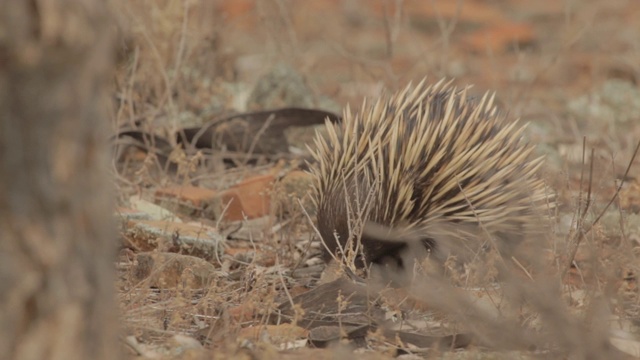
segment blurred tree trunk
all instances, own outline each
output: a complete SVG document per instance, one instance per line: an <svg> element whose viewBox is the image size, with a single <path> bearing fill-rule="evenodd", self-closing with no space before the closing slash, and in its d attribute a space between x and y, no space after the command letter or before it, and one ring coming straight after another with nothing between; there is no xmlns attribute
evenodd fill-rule
<svg viewBox="0 0 640 360"><path fill-rule="evenodd" d="M119 359L116 343L117 316L114 304L112 274L111 183L107 173L106 126L106 90L111 74L114 31L107 7L103 0L0 0L0 358L5 359Z"/></svg>

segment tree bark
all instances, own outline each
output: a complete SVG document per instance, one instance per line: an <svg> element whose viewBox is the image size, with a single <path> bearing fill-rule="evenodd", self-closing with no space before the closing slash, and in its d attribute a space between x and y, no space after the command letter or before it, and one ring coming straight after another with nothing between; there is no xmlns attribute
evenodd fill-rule
<svg viewBox="0 0 640 360"><path fill-rule="evenodd" d="M106 92L112 69L114 34L105 2L100 0L1 0L0 5L0 356L4 359L119 359L116 343L117 316L113 299L113 235L111 223L111 182L108 175Z"/></svg>

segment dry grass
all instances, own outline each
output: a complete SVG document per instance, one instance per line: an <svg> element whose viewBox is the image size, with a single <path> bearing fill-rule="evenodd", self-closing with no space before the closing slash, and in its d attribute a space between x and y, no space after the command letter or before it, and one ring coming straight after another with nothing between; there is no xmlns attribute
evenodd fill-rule
<svg viewBox="0 0 640 360"><path fill-rule="evenodd" d="M633 162L634 147L640 137L640 127L634 122L605 122L594 115L580 116L566 109L571 100L596 91L609 78L623 78L636 87L638 51L626 32L640 27L638 20L617 20L626 10L603 1L567 2L559 9L548 1L538 8L522 9L513 0L495 6L509 16L522 16L535 25L535 46L507 51L474 52L462 45L467 28L493 20L471 19L461 10L450 17L443 2L382 1L373 5L347 1L334 5L302 5L291 0L233 1L146 0L120 3L117 7L124 30L119 67L115 75L113 129L138 123L148 132L165 136L188 124L203 124L218 114L246 109L253 85L275 65L285 63L303 76L312 104L359 102L364 95L375 96L381 87L396 89L415 78L454 76L459 84L475 83L478 94L494 88L503 106L534 125L528 135L547 154L548 164L543 175L559 204L550 214L555 221L542 237L530 239L520 253L508 260L487 253L462 267L454 258L446 264L445 276L422 276L412 279L406 297L428 305L428 310L385 298L387 314L401 314L395 319L421 333L473 333L477 344L459 353L413 348L411 352L426 357L480 357L608 358L622 355L608 345L611 337L637 338L640 303L637 290L639 235L637 214L638 164ZM170 350L177 348L175 334L186 334L204 342L214 358L252 356L256 358L354 356L348 348L340 347L318 352L277 353L269 338L237 340L246 328L269 324L268 314L303 290L318 286L320 242L314 239L313 212L288 193L280 193L279 206L268 220L229 224L213 219L185 219L205 222L231 238L225 245L228 249L247 248L253 251L223 253L212 263L215 269L204 289L193 285L194 277L185 272L174 284L136 278L136 254L124 249L120 254L118 290L125 333L138 339L133 352L147 356L157 352L170 359ZM243 177L267 171L285 172L293 165L263 161L230 169L220 152L187 154L174 145L175 170L170 172L154 155L127 156L112 165L122 206L134 195L150 196L158 186L192 184L212 188L226 188ZM389 341L376 333L368 338L366 357L385 357L410 347ZM384 283L369 283L370 291L383 293ZM460 9L480 2L456 1ZM437 15L426 18L425 8ZM244 4L254 9L241 12Z"/></svg>

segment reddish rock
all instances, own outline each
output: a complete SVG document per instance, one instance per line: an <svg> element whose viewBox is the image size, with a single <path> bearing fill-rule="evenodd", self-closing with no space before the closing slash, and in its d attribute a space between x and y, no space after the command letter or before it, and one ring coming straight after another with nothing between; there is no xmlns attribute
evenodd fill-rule
<svg viewBox="0 0 640 360"><path fill-rule="evenodd" d="M465 36L463 42L473 51L481 53L487 52L500 53L514 47L514 45L524 45L533 43L535 40L533 25L524 23L515 23L505 22L480 29Z"/></svg>
<svg viewBox="0 0 640 360"><path fill-rule="evenodd" d="M192 216L211 217L210 209L216 197L216 192L210 189L188 185L186 186L173 186L157 189L155 195L155 202L160 204L164 207L178 213L185 215Z"/></svg>
<svg viewBox="0 0 640 360"><path fill-rule="evenodd" d="M251 0L235 0L233 1L218 1L216 5L216 10L222 13L226 16L230 18L234 18L245 17L249 15L255 11L255 1Z"/></svg>
<svg viewBox="0 0 640 360"><path fill-rule="evenodd" d="M280 182L290 193L299 193L303 194L310 189L313 180L313 176L308 172L300 170L293 170L288 173L284 176Z"/></svg>
<svg viewBox="0 0 640 360"><path fill-rule="evenodd" d="M226 190L219 195L222 204L220 209L215 210L220 211L226 207L223 218L229 221L236 221L246 219L250 219L262 217L269 214L271 209L271 194L272 188L275 178L272 174L257 176L245 180L233 187Z"/></svg>
<svg viewBox="0 0 640 360"><path fill-rule="evenodd" d="M299 170L295 170L286 174L276 185L274 189L272 200L276 214L300 214L301 210L299 201L301 202L306 211L310 214L315 214L315 208L310 195L312 188L313 177L310 173Z"/></svg>
<svg viewBox="0 0 640 360"><path fill-rule="evenodd" d="M505 15L501 10L492 3L476 1L469 1L461 2L446 0L435 0L433 1L423 1L407 2L405 12L411 17L435 20L442 19L456 19L461 22L476 23L492 23L504 21Z"/></svg>
<svg viewBox="0 0 640 360"><path fill-rule="evenodd" d="M256 27L260 20L258 17L255 0L234 0L232 1L218 1L214 8L217 15L227 23L246 31L255 31Z"/></svg>
<svg viewBox="0 0 640 360"><path fill-rule="evenodd" d="M123 207L117 207L114 213L114 216L119 232L125 232L128 228L130 221L135 220L150 220L151 216L147 213L142 211Z"/></svg>
<svg viewBox="0 0 640 360"><path fill-rule="evenodd" d="M205 288L215 283L219 277L219 274L213 265L202 259L192 256L170 253L141 253L136 256L133 271L133 278L138 282L145 280L149 281L149 286L156 287L162 289L172 289L177 287L181 287L192 290Z"/></svg>
<svg viewBox="0 0 640 360"><path fill-rule="evenodd" d="M156 190L156 198L174 198L180 201L189 203L196 207L201 207L209 203L215 196L216 192L212 190L200 187L192 186L172 186L168 187L162 188Z"/></svg>
<svg viewBox="0 0 640 360"><path fill-rule="evenodd" d="M237 322L244 322L252 320L258 313L257 309L254 303L248 302L243 304L229 308L227 313Z"/></svg>
<svg viewBox="0 0 640 360"><path fill-rule="evenodd" d="M276 262L276 258L274 252L268 252L253 248L243 247L237 248L225 248L224 253L232 257L236 260L246 263L251 263L255 265L266 267L274 266Z"/></svg>

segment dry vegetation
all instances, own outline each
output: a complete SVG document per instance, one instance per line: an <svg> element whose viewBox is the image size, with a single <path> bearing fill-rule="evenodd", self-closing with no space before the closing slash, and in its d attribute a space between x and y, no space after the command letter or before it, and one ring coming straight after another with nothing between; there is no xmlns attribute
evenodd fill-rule
<svg viewBox="0 0 640 360"><path fill-rule="evenodd" d="M330 1L242 0L143 0L120 3L117 9L123 29L114 84L112 122L114 133L136 128L146 136L137 143L125 136L114 138L116 153L112 167L122 208L137 208L135 215L119 209L122 245L118 261L118 290L124 330L123 342L133 358L343 358L436 357L459 358L604 358L640 356L637 274L640 270L640 165L634 157L640 136L640 68L640 5L628 0L538 1L523 5L519 1L377 0ZM200 126L228 114L288 107L305 107L337 112L349 102L353 109L364 97L399 88L426 75L432 80L451 76L457 85L475 84L473 91L497 90L500 107L530 123L527 136L548 159L542 174L559 205L549 211L553 221L543 235L531 238L516 256L506 260L488 253L463 267L454 259L448 262L444 277L420 275L400 291L389 291L380 281L331 283L333 277L355 278L359 275L333 268L323 271L305 174L306 145L319 125L286 129L287 151L272 151L257 139L280 135L260 125L244 145L236 147L222 139L211 149L180 148L171 134L183 128ZM189 185L220 192L261 176L270 176L276 183L263 188L270 198L268 215L234 222L225 217L233 207L224 201L194 202L184 196L160 197L158 190ZM138 226L133 218L141 213L163 219L158 236ZM329 309L336 310L323 329L309 331L310 315ZM162 149L158 137L169 140ZM173 228L176 216L183 224ZM322 284L334 284L313 293Z"/></svg>

